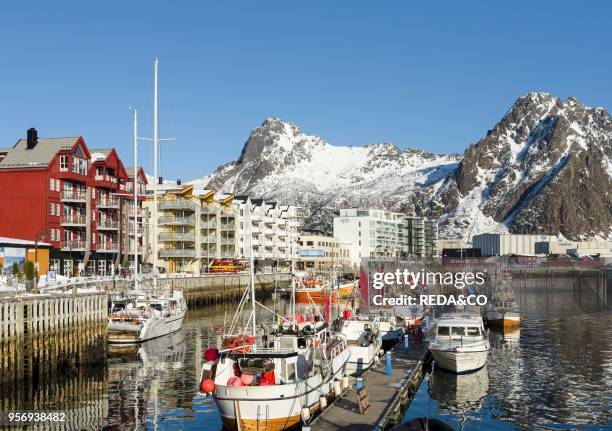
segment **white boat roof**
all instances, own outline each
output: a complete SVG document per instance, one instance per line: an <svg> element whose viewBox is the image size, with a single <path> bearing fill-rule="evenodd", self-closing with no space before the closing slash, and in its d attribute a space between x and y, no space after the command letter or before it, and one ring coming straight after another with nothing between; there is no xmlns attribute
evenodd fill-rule
<svg viewBox="0 0 612 431"><path fill-rule="evenodd" d="M471 313L450 313L448 314L442 314L438 320L437 325L440 326L465 326L477 324L482 324L482 317L479 315Z"/></svg>

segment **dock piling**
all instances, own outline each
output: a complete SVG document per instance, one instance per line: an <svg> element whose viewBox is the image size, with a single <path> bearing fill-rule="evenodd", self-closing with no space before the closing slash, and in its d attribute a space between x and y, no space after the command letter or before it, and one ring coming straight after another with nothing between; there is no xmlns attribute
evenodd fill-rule
<svg viewBox="0 0 612 431"><path fill-rule="evenodd" d="M392 371L392 364L391 357L391 353L392 352L388 351L386 353L386 372L387 376L390 376Z"/></svg>

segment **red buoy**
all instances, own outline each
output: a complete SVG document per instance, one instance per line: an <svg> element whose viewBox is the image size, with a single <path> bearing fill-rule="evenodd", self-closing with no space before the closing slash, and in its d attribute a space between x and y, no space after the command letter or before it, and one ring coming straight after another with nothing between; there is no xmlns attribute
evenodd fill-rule
<svg viewBox="0 0 612 431"><path fill-rule="evenodd" d="M201 382L201 384L200 389L205 393L211 393L215 390L215 385L214 381L210 379L207 379Z"/></svg>

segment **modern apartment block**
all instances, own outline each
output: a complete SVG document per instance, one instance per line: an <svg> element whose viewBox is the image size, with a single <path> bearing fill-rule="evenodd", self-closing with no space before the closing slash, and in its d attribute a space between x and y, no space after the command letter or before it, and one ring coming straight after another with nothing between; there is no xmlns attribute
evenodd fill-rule
<svg viewBox="0 0 612 431"><path fill-rule="evenodd" d="M303 225L304 213L303 208L289 205L282 205L275 202L262 199L253 199L247 196L236 196L232 203L237 215L237 249L238 257L242 259L248 259L252 248L253 257L257 266L288 266L292 258L297 258L297 246L298 230Z"/></svg>
<svg viewBox="0 0 612 431"><path fill-rule="evenodd" d="M133 188L134 177L130 177L114 149L89 150L82 137L39 138L36 129L28 129L27 139L21 139L11 148L0 150L0 235L34 241L43 241L51 244L50 267L63 275L70 276L81 274L110 274L112 269L130 265L129 234L129 217L125 215L126 208L133 204ZM146 183L144 172L140 169L136 182L143 193L138 196L136 205L140 209ZM140 236L136 240L142 245L146 240Z"/></svg>
<svg viewBox="0 0 612 431"><path fill-rule="evenodd" d="M193 185L184 186L178 185L174 187L165 187L158 200L158 266L165 268L169 272L180 272L201 273L206 272L210 264L215 260L225 258L236 258L236 212L232 204L233 196L228 194L217 194L213 191L194 189ZM153 199L151 195L145 203L152 215ZM148 224L151 238L153 224L151 220Z"/></svg>
<svg viewBox="0 0 612 431"><path fill-rule="evenodd" d="M421 218L412 217L399 213L376 209L352 209L340 209L339 217L334 217L333 228L333 236L337 238L342 242L351 244L351 258L354 265L359 265L362 258L387 258L411 256L422 258L434 256L436 252L437 230L437 222Z"/></svg>
<svg viewBox="0 0 612 431"><path fill-rule="evenodd" d="M437 222L435 221L419 217L407 217L405 220L406 232L406 236L408 243L408 255L417 257L419 258L430 257L437 255L438 229Z"/></svg>

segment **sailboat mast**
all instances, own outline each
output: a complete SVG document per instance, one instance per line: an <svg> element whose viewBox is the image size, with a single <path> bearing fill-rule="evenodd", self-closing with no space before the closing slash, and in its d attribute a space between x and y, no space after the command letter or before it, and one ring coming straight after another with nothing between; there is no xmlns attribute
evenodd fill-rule
<svg viewBox="0 0 612 431"><path fill-rule="evenodd" d="M154 149L153 153L154 159L154 185L153 190L154 194L153 205L153 284L155 290L157 290L157 271L158 249L158 165L158 147L159 143L158 130L158 59L154 58L154 83L153 116L153 145Z"/></svg>
<svg viewBox="0 0 612 431"><path fill-rule="evenodd" d="M295 265L293 245L294 242L293 237L293 229L290 229L291 234L289 237L290 241L291 263L291 277L290 277L292 288L291 303L293 328L294 332L297 328L296 319L296 313L295 290ZM289 221L292 218L289 218L286 225L286 229L292 228L294 226L289 226Z"/></svg>
<svg viewBox="0 0 612 431"><path fill-rule="evenodd" d="M138 208L137 204L138 200L138 183L137 179L138 173L138 165L137 142L138 142L137 131L138 114L137 109L133 109L133 129L134 163L133 182L134 206L133 210L134 222L134 274L134 289L138 291L138 239L137 235L138 221Z"/></svg>
<svg viewBox="0 0 612 431"><path fill-rule="evenodd" d="M251 308L252 334L255 338L256 335L256 308L255 291L254 268L253 247L252 243L253 239L252 231L251 208L246 208L249 212L249 237L250 259L249 265L250 271L251 302ZM254 351L256 348L256 342L253 346Z"/></svg>

